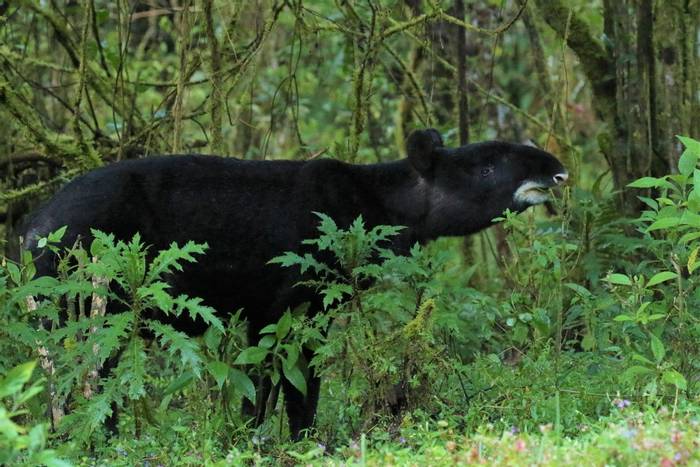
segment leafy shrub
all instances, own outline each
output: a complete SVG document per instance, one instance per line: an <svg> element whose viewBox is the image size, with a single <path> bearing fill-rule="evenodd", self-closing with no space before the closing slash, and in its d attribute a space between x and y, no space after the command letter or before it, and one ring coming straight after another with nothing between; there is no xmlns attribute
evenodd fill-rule
<svg viewBox="0 0 700 467"><path fill-rule="evenodd" d="M159 392L163 411L174 394L206 371L222 386L229 376L221 369L224 365L210 349L223 340L225 328L212 309L201 304L201 300L184 295L172 296L164 277L182 269L183 263L195 261L194 255L203 253L206 246L190 242L181 247L174 244L150 258L138 234L129 242L115 241L114 236L95 231L89 253L77 244L63 253L53 245L61 239L64 229L39 242L59 255L56 277L36 277L30 254L25 252L21 265L8 262L0 275L0 294L3 298L2 330L3 365L10 364L12 359L40 353L47 376L51 408L60 411L63 405L71 409L58 427L77 440L86 442L118 408L131 410L137 435L143 419L154 421L149 402ZM205 322L213 328L207 339L209 354L197 340L156 319L161 315L177 317L183 314ZM162 375L170 376L169 384L157 392L153 386L162 380ZM238 371L230 381L239 383L244 374ZM156 347L151 345L148 336L153 336ZM239 385L252 385L248 379ZM104 313L109 302L110 312Z"/></svg>
<svg viewBox="0 0 700 467"><path fill-rule="evenodd" d="M45 449L47 428L46 424L38 424L28 429L20 424L28 412L25 405L43 391L40 381L35 381L27 386L37 362L29 362L13 368L0 377L0 465L45 465L49 467L66 467L70 464L60 459L53 450Z"/></svg>

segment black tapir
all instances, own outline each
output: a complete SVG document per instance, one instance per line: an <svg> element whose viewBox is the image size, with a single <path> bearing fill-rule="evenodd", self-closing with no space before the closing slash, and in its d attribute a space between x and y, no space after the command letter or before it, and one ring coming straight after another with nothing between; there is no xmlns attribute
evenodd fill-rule
<svg viewBox="0 0 700 467"><path fill-rule="evenodd" d="M407 140L407 159L370 165L353 165L331 159L303 161L246 161L223 157L192 155L157 157L119 162L93 171L74 179L55 195L32 219L25 231L26 247L36 249L36 239L67 224L68 228L62 242L70 246L78 236L90 239L90 227L114 234L120 239L130 239L137 231L153 251L166 248L172 242L208 242L209 252L172 280L175 292L200 297L223 317L242 307L249 324L250 343L256 342L263 327L278 320L286 309L317 300L311 290L292 286L299 280L298 272L267 263L282 252L299 250L302 240L316 236L317 217L312 212L326 213L344 228L361 214L368 227L383 224L406 226L390 246L397 251L406 251L416 242L425 242L440 236L462 236L483 230L507 209L520 211L547 200L547 189L567 181L567 171L555 157L534 147L500 142L484 142L451 149L444 147L438 131L431 129L413 132ZM302 430L313 425L321 380L310 374L306 397L287 382L283 384L292 437L297 438ZM172 325L192 335L204 332L204 323L179 319ZM38 274L54 274L54 259L46 254L38 258Z"/></svg>

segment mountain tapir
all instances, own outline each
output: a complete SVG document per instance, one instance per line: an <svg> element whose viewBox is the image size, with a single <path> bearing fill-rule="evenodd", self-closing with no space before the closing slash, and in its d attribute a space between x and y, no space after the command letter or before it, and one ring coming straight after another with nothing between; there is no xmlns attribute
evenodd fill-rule
<svg viewBox="0 0 700 467"><path fill-rule="evenodd" d="M555 157L535 147L494 141L447 149L436 129L414 131L407 140L407 159L368 165L354 165L331 159L300 161L251 161L212 156L190 155L152 157L115 163L82 175L64 186L30 221L25 231L26 247L36 250L38 238L67 225L62 243L71 246L78 237L89 240L91 228L114 234L120 239L129 239L138 231L152 252L191 240L209 243L207 254L173 278L171 285L175 292L199 297L222 317L242 308L247 319L251 344L257 342L261 328L278 321L286 309L317 300L312 290L293 286L299 279L298 272L267 263L270 259L287 251L299 251L302 240L316 236L317 212L328 214L343 229L361 214L368 228L381 224L406 226L390 245L397 252L405 252L416 242L422 243L441 236L461 236L481 231L507 209L519 212L548 199L547 189L567 181L567 171ZM291 433L294 438L313 424L320 386L319 378L310 373L305 396L288 382L282 381ZM204 332L205 323L171 316L161 318L192 336ZM38 256L37 275L54 274L55 258L48 254Z"/></svg>

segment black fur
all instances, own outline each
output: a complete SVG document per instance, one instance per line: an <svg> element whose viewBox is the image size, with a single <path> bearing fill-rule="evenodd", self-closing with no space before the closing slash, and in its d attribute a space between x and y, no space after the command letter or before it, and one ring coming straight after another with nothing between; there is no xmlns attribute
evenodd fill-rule
<svg viewBox="0 0 700 467"><path fill-rule="evenodd" d="M266 262L287 250L298 250L303 239L315 237L317 220L312 211L327 213L343 228L361 214L369 227L384 223L407 226L391 246L398 251L406 251L412 244L447 235L466 235L488 227L506 208L519 211L528 207L528 203L514 201L513 194L524 181L533 181L545 187L554 185L553 176L566 171L553 156L537 148L500 142L486 142L453 149L444 148L438 131L425 130L412 133L407 142L408 159L373 165L352 165L330 159L306 161L250 161L198 155L159 157L119 162L80 176L64 187L33 219L24 234L29 248L35 247L37 238L68 224L64 244L72 244L78 235L89 240L90 227L112 233L125 240L138 231L153 251L166 248L170 242L203 241L211 246L206 255L174 279L175 292L198 296L224 316L242 307L249 322L251 340L256 343L259 329L278 320L283 312L305 301L317 302L310 291L291 287L298 280L297 273ZM292 435L296 437L313 422L320 380L311 374L306 399L290 385L284 386ZM204 324L182 319L172 325L192 335L204 332ZM44 254L37 265L39 274L53 274L53 259Z"/></svg>

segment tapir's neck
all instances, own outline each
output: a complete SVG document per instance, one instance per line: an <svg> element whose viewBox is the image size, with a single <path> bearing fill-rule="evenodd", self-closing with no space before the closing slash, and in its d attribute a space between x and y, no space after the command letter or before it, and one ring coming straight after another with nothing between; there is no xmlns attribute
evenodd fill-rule
<svg viewBox="0 0 700 467"><path fill-rule="evenodd" d="M411 236L414 241L425 241L435 238L426 224L430 208L429 202L430 196L429 185L410 165L407 160L403 159L398 161L360 166L355 166L364 173L369 187L376 191L377 197L387 215L385 224L406 226L411 230Z"/></svg>

